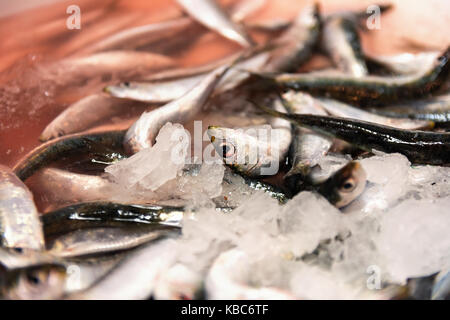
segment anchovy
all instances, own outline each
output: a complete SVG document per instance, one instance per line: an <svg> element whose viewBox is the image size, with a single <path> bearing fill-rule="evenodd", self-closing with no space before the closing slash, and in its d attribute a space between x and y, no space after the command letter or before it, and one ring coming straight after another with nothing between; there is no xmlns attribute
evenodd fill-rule
<svg viewBox="0 0 450 320"><path fill-rule="evenodd" d="M33 196L25 184L7 167L0 165L0 241L3 247L18 248L24 248L40 250L44 248L44 239L42 227L39 218L39 214L33 200Z"/></svg>
<svg viewBox="0 0 450 320"><path fill-rule="evenodd" d="M201 33L200 26L193 20L189 17L181 17L166 21L145 25L129 28L116 33L80 51L82 53L92 53L111 50L128 50L150 45L166 39L171 39L171 37L186 33L186 29L193 33L193 28L198 29L196 34ZM256 11L264 5L267 0L254 0L250 1L241 1L235 6L231 8L230 16L233 21L237 23L242 22L243 19Z"/></svg>
<svg viewBox="0 0 450 320"><path fill-rule="evenodd" d="M135 77L170 68L177 66L173 59L157 54L145 52L131 51L108 51L89 55L90 56L68 58L42 71L46 77L55 78L58 84L77 83L95 77L101 77L112 76L122 78L130 78Z"/></svg>
<svg viewBox="0 0 450 320"><path fill-rule="evenodd" d="M253 45L253 42L242 27L232 21L232 20L218 4L215 0L202 0L195 2L184 0L177 0L177 2L191 17L212 30L217 32L226 38L236 42L245 48Z"/></svg>
<svg viewBox="0 0 450 320"><path fill-rule="evenodd" d="M155 240L160 238L172 232L173 233L175 229L149 228L138 227L118 228L89 228L76 230L60 236L55 239L48 244L48 252L58 257L74 257L120 251L130 249Z"/></svg>
<svg viewBox="0 0 450 320"><path fill-rule="evenodd" d="M121 130L122 131L108 131L97 133L84 133L69 135L52 140L37 147L29 153L14 166L13 170L16 175L23 181L35 173L39 169L60 158L78 152L88 152L95 148L96 144L107 146L116 149L120 148L122 144L125 131Z"/></svg>
<svg viewBox="0 0 450 320"><path fill-rule="evenodd" d="M103 201L107 201L111 199L110 192L114 184L107 179L100 176L81 174L55 168L45 168L37 172L33 177L33 183L29 186L37 197L41 195L45 197L46 203L50 203L46 207L41 209L44 213L61 207L80 202Z"/></svg>
<svg viewBox="0 0 450 320"><path fill-rule="evenodd" d="M135 102L129 100L116 98L101 94L92 94L72 104L67 108L47 125L40 137L40 141L45 141L65 135L75 133L89 129L100 122L122 113L125 110L129 109Z"/></svg>
<svg viewBox="0 0 450 320"><path fill-rule="evenodd" d="M332 141L329 137L318 134L315 132L298 126L294 126L294 137L291 145L290 156L291 170L285 175L285 179L292 175L301 174L305 176L309 174L310 170L324 157L332 145ZM323 115L327 114L310 95L299 93L289 92L283 95L283 99L286 101L285 106L289 113L293 113Z"/></svg>
<svg viewBox="0 0 450 320"><path fill-rule="evenodd" d="M0 295L2 299L19 300L52 300L61 298L64 295L66 282L66 273L64 267L52 265L45 265L37 267L32 267L10 271L7 275L7 279L0 289Z"/></svg>
<svg viewBox="0 0 450 320"><path fill-rule="evenodd" d="M213 63L206 66L191 69L186 71L180 70L180 74L188 75L180 78L174 79L171 78L177 73L168 71L167 73L159 75L155 75L155 79L162 77L168 77L168 79L163 81L139 82L124 82L116 86L112 85L105 87L104 91L116 97L132 99L136 101L144 101L150 103L166 103L179 98L186 94L208 76L209 68L214 66L219 67L225 65L222 63ZM242 69L250 71L255 71L260 69L268 59L269 54L263 52L252 56L238 63L223 76L214 91L215 95L235 88L248 78L248 74L243 72ZM227 58L221 61L230 63L230 58ZM242 54L231 56L234 60Z"/></svg>
<svg viewBox="0 0 450 320"><path fill-rule="evenodd" d="M278 173L279 163L284 160L289 148L292 139L291 130L289 123L284 121L280 122L272 121L271 125L259 127L253 127L237 129L226 128L210 126L207 132L216 151L222 158L226 164L239 172L249 176L272 175ZM274 106L280 110L284 110L284 107L276 101Z"/></svg>
<svg viewBox="0 0 450 320"><path fill-rule="evenodd" d="M441 133L398 129L378 124L357 120L334 117L327 117L311 115L301 115L297 114L293 115L282 113L266 107L257 106L273 116L280 117L320 133L341 139L357 146L365 150L371 151L374 149L389 153L397 152L403 154L414 164L434 164L439 165L450 163L450 133Z"/></svg>
<svg viewBox="0 0 450 320"><path fill-rule="evenodd" d="M383 70L383 69L393 74L406 75L411 75L418 74L432 67L433 64L440 55L440 52L425 52L416 54L406 53L397 55L387 56L378 56L367 54L365 54L365 58L367 62L369 69L373 69L370 71Z"/></svg>
<svg viewBox="0 0 450 320"><path fill-rule="evenodd" d="M319 8L317 4L308 6L300 12L291 26L276 41L277 49L273 50L270 59L263 69L266 72L292 72L299 68L304 62L309 59L312 54L314 46L316 45L319 39L320 27Z"/></svg>
<svg viewBox="0 0 450 320"><path fill-rule="evenodd" d="M140 101L150 103L166 103L179 98L195 87L206 75L203 74L202 74L170 81L151 83L147 82L124 82L118 85L110 85L104 88L104 91L108 93L114 97L121 98L131 99L135 101ZM127 100L115 99L125 101Z"/></svg>
<svg viewBox="0 0 450 320"><path fill-rule="evenodd" d="M326 74L322 72L303 74L282 74L278 75L264 74L254 74L257 78L261 78L274 83L281 88L305 91L312 94L323 95L346 102L363 106L368 106L372 105L377 106L391 104L402 100L422 97L435 92L448 80L449 68L450 47L434 64L432 69L420 75L394 77L390 78L386 77L370 76L359 78L353 76L342 74Z"/></svg>
<svg viewBox="0 0 450 320"><path fill-rule="evenodd" d="M347 104L335 100L324 98L317 98L321 108L325 109L329 113L334 116L339 117L348 118L356 120L361 120L393 127L396 128L409 130L420 129L432 129L435 124L431 121L414 120L404 119L399 119L392 117L388 117L379 115L359 109Z"/></svg>
<svg viewBox="0 0 450 320"><path fill-rule="evenodd" d="M0 298L5 299L14 299L12 300L23 299L27 300L34 299L56 299L61 297L64 293L66 277L64 262L60 259L52 256L42 251L37 251L33 249L11 249L0 247L0 268L7 271L0 276Z"/></svg>
<svg viewBox="0 0 450 320"><path fill-rule="evenodd" d="M170 238L147 244L135 250L125 258L102 279L86 290L69 295L66 299L97 299L105 300L126 299L147 299L152 295L158 278L160 274L174 263L176 258L176 241Z"/></svg>
<svg viewBox="0 0 450 320"><path fill-rule="evenodd" d="M354 21L351 20L342 16L332 16L325 20L323 28L321 46L337 67L340 70L355 77L362 77L368 74L367 66L366 66L357 27Z"/></svg>
<svg viewBox="0 0 450 320"><path fill-rule="evenodd" d="M269 287L256 288L251 286L245 276L250 271L251 267L249 258L246 253L238 249L231 249L220 254L213 263L207 275L205 282L205 287L208 300L209 299L215 300L219 299L236 300L292 300L296 298L293 295L280 289Z"/></svg>
<svg viewBox="0 0 450 320"><path fill-rule="evenodd" d="M322 195L332 204L339 208L345 207L358 197L365 189L367 178L366 172L358 162L352 161L339 170L326 180L314 186L318 193Z"/></svg>
<svg viewBox="0 0 450 320"><path fill-rule="evenodd" d="M116 253L91 257L71 258L65 259L65 263L67 276L65 290L65 295L85 290L93 285L105 276L122 261L129 251L123 251Z"/></svg>
<svg viewBox="0 0 450 320"><path fill-rule="evenodd" d="M57 265L62 266L64 265L64 261L45 252L40 250L16 248L12 249L13 248L0 247L0 267L8 271L18 269L25 269L29 267L36 267L46 265Z"/></svg>
<svg viewBox="0 0 450 320"><path fill-rule="evenodd" d="M176 207L152 205L135 205L106 202L88 202L65 207L46 214L41 217L44 228L45 234L48 237L70 232L85 228L100 227L126 227L144 225L160 225L176 227L180 227L184 215L185 209L180 207Z"/></svg>
<svg viewBox="0 0 450 320"><path fill-rule="evenodd" d="M394 118L409 119L420 121L427 121L434 122L435 127L448 127L450 124L450 94L446 94L444 95L436 96L430 99L412 101L406 104L403 104L388 106L381 109L370 110L380 115Z"/></svg>
<svg viewBox="0 0 450 320"><path fill-rule="evenodd" d="M200 111L207 99L221 79L228 70L230 66L226 66L220 67L212 72L199 83L195 88L179 98L159 108L152 111L143 113L139 119L130 127L125 136L124 141L124 147L133 154L145 148L152 146L157 135L161 127L169 121L174 122L183 122L193 117Z"/></svg>

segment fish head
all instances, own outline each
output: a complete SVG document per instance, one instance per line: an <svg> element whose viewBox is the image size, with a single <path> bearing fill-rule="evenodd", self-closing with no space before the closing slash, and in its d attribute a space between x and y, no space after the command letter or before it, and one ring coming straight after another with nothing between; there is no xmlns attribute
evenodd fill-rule
<svg viewBox="0 0 450 320"><path fill-rule="evenodd" d="M217 154L223 159L224 163L236 171L248 176L257 176L265 173L261 170L274 164L279 164L278 149L272 148L270 140L261 139L257 134L258 128L235 129L212 126L210 126L207 132Z"/></svg>
<svg viewBox="0 0 450 320"><path fill-rule="evenodd" d="M15 270L10 272L8 272L7 279L2 289L2 296L7 299L20 300L32 300L55 299L62 297L65 291L66 283L66 273L64 267L53 265L49 265L45 266L38 266Z"/></svg>
<svg viewBox="0 0 450 320"><path fill-rule="evenodd" d="M346 165L335 173L323 183L321 185L319 192L327 198L334 205L339 208L345 207L358 197L364 190L366 185L367 179L366 173L362 167L358 162L352 161Z"/></svg>
<svg viewBox="0 0 450 320"><path fill-rule="evenodd" d="M215 126L209 126L207 132L211 142L215 150L219 156L223 159L225 163L232 166L236 164L237 152L236 145L237 147L237 138L236 134L233 129L226 128Z"/></svg>

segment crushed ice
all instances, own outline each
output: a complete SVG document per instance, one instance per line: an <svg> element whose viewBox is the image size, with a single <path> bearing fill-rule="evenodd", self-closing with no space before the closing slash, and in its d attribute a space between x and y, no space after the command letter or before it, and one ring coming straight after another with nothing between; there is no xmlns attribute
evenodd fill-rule
<svg viewBox="0 0 450 320"><path fill-rule="evenodd" d="M154 146L107 168L107 172L112 180L132 191L134 197L152 194L154 199L165 199L168 195L194 203L196 208L184 217L182 235L179 239L176 269L190 274L191 283L179 285L185 291L201 285L201 279L206 279L206 293L211 298L232 299L246 297L270 298L289 297L318 299L382 299L390 297L389 285L404 285L408 278L426 276L450 266L450 240L447 229L450 224L450 193L449 188L450 168L433 166L412 166L403 155L378 153L374 156L359 160L369 177L366 189L358 199L341 211L330 204L321 196L310 192L302 192L283 205L263 191L248 188L244 179L219 164L187 165L172 162L172 149L177 149L182 156L186 155L188 146L181 140L172 139L174 130L185 130L179 124L167 124L162 128ZM333 171L347 162L349 158L331 156L319 164L323 172ZM226 257L234 259L239 256L246 268L226 269ZM236 207L233 211L226 212L215 209L216 205ZM222 283L228 283L226 291L217 289ZM166 293L160 297L173 297Z"/></svg>

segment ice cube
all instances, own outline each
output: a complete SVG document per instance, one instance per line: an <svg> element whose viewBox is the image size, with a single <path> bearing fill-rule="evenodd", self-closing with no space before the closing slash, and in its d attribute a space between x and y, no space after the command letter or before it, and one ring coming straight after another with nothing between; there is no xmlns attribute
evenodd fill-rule
<svg viewBox="0 0 450 320"><path fill-rule="evenodd" d="M154 146L145 149L128 158L109 166L105 170L111 179L123 188L130 189L137 185L141 188L154 191L168 181L175 178L185 165L185 160L189 145L188 136L182 125L178 124L173 124L169 122L162 127L158 135Z"/></svg>

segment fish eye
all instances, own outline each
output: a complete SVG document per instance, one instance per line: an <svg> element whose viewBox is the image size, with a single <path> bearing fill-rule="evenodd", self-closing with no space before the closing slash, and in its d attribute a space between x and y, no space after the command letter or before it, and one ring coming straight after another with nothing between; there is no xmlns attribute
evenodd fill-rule
<svg viewBox="0 0 450 320"><path fill-rule="evenodd" d="M228 143L225 142L220 145L220 146L222 154L223 157L227 158L232 156L233 154L234 156L234 146Z"/></svg>
<svg viewBox="0 0 450 320"><path fill-rule="evenodd" d="M19 247L16 247L12 249L17 253L23 253L23 249Z"/></svg>
<svg viewBox="0 0 450 320"><path fill-rule="evenodd" d="M123 84L125 87L129 87L130 86L130 82L123 82Z"/></svg>
<svg viewBox="0 0 450 320"><path fill-rule="evenodd" d="M355 189L356 185L356 184L353 178L351 178L344 182L344 183L341 188L341 191L346 192L351 192Z"/></svg>
<svg viewBox="0 0 450 320"><path fill-rule="evenodd" d="M26 276L27 282L34 286L36 286L40 284L41 282L41 280L38 275L37 275L33 273L28 273Z"/></svg>

